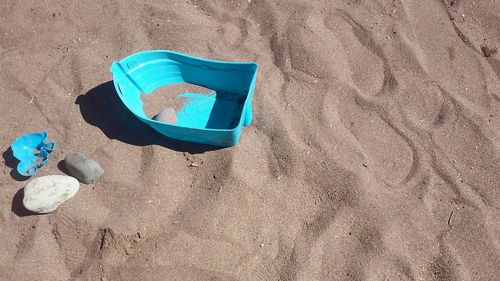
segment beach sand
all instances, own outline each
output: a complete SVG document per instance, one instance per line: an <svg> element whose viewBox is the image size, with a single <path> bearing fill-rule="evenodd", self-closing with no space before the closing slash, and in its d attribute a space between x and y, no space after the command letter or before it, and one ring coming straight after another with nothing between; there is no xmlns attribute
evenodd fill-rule
<svg viewBox="0 0 500 281"><path fill-rule="evenodd" d="M23 1L5 0L0 2L0 143L3 158L0 179L0 280L500 280L500 53L500 2L492 0L388 0L384 1L340 0L299 0L67 1L61 0ZM258 62L259 69L254 98L254 121L244 130L239 145L229 148L217 149L167 140L132 117L117 98L109 71L112 62L135 52L150 49L168 49L210 59ZM47 131L58 146L37 176L61 174L61 162L70 152L80 152L98 161L106 171L96 185L81 185L79 193L50 215L32 215L22 208L22 189L28 181L17 176L9 145L16 137L34 131Z"/></svg>

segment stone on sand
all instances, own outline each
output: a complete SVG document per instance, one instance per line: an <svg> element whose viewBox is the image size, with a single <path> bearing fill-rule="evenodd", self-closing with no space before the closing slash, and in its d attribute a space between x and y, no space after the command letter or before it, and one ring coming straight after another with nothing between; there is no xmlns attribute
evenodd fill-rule
<svg viewBox="0 0 500 281"><path fill-rule="evenodd" d="M153 120L171 124L176 124L177 122L177 118L175 109L169 107L164 109L159 113L153 117Z"/></svg>
<svg viewBox="0 0 500 281"><path fill-rule="evenodd" d="M81 182L87 184L92 184L98 181L104 172L103 168L95 161L89 158L82 154L78 153L71 153L65 158L64 163L66 168L70 175L76 178Z"/></svg>
<svg viewBox="0 0 500 281"><path fill-rule="evenodd" d="M54 211L64 202L75 195L79 189L79 184L78 180L70 176L58 175L50 175L46 176L38 177L30 181L25 187L24 192L23 204L26 209L38 213L49 213Z"/></svg>

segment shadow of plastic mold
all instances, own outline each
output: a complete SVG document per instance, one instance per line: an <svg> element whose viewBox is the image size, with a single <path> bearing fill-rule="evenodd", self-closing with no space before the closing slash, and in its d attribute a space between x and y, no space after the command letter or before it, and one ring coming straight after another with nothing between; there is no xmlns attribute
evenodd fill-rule
<svg viewBox="0 0 500 281"><path fill-rule="evenodd" d="M136 53L128 56L117 62L113 62L110 70L113 74L113 81L117 94L125 106L140 120L162 134L173 139L223 147L232 146L238 143L243 127L251 125L252 117L252 100L257 74L258 64L250 62L228 62L209 60L165 50L153 50ZM149 94L160 87L177 83L189 83L214 90L214 95L199 95L185 96L190 100L177 115L179 122L175 124L165 123L148 118L144 112L141 94Z"/></svg>

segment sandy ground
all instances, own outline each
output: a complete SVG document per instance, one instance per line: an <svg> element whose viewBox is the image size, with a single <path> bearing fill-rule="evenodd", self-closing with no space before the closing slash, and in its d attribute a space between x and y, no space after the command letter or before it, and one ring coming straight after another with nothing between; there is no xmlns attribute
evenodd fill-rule
<svg viewBox="0 0 500 281"><path fill-rule="evenodd" d="M307 0L133 1L110 0L88 1L24 1L4 0L0 4L0 146L3 156L0 178L0 280L500 280L500 53L500 0L383 0ZM260 66L254 100L254 123L244 131L239 146L218 150L166 140L131 117L116 97L109 72L110 63L134 52L149 49L169 49L213 59L257 62ZM27 181L16 176L9 145L19 135L44 129L59 146L39 175L62 174L59 163L70 152L81 152L99 161L106 171L101 181L94 185L82 185L79 193L50 215L34 216L21 208L22 190Z"/></svg>

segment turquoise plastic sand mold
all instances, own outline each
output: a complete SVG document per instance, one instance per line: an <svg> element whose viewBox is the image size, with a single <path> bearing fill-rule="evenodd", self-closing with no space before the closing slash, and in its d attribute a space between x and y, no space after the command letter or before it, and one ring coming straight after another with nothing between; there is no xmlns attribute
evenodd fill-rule
<svg viewBox="0 0 500 281"><path fill-rule="evenodd" d="M258 67L256 63L247 62L243 63L227 62L208 60L166 50L155 50L136 53L126 57L120 61L113 63L110 70L113 74L114 85L119 96L123 103L137 118L165 136L175 139L223 147L232 146L238 143L243 127L251 125L252 117L252 100ZM197 85L214 90L213 94L198 94L186 93L178 97L187 98L187 102L177 114L177 121L176 125L149 119L144 112L140 94L149 94L161 86L183 82Z"/></svg>
<svg viewBox="0 0 500 281"><path fill-rule="evenodd" d="M32 133L19 137L12 143L11 147L14 157L20 161L17 167L18 173L24 176L32 176L37 172L39 168L47 163L49 159L49 153L55 149L55 143L47 141L46 140L48 134L45 132L41 132L37 133Z"/></svg>

